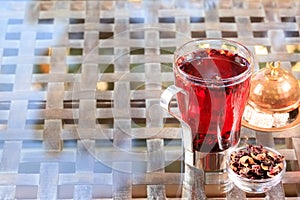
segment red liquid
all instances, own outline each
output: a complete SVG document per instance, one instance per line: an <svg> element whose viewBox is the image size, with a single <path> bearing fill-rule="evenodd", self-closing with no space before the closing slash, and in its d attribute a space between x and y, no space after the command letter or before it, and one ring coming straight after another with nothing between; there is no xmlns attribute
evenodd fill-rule
<svg viewBox="0 0 300 200"><path fill-rule="evenodd" d="M180 73L175 67L175 84L185 90L188 94L177 94L179 108L184 121L188 123L191 128L194 139L193 144L194 150L204 152L220 152L225 150L234 145L239 141L242 116L249 93L250 83L250 76L247 75L237 80L225 83L220 80L236 76L248 70L250 66L247 60L235 54L222 50L207 49L207 50L197 51L179 58L176 63L181 71ZM204 82L200 79L210 79L214 82Z"/></svg>

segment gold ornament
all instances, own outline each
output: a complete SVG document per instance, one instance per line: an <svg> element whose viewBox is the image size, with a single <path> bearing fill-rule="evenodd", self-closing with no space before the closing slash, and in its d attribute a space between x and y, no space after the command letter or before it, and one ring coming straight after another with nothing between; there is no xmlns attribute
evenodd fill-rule
<svg viewBox="0 0 300 200"><path fill-rule="evenodd" d="M280 62L269 63L268 66L254 73L251 79L251 84L249 100L243 118L243 125L250 128L262 131L278 131L293 127L298 124L300 120L299 117L300 91L298 81L292 74L285 70L280 68Z"/></svg>

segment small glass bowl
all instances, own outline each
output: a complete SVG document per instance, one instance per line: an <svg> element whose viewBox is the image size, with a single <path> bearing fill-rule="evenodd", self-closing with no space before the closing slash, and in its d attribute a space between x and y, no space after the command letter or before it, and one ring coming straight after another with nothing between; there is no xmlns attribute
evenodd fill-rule
<svg viewBox="0 0 300 200"><path fill-rule="evenodd" d="M241 150L244 150L248 147L239 147L241 148L234 149L230 152L227 161L228 176L231 181L239 188L245 192L250 193L258 194L260 193L264 193L271 189L274 186L281 182L286 170L286 162L284 158L283 160L283 169L278 174L273 177L268 178L264 179L251 179L243 177L242 177L234 172L229 165L230 161L230 156L232 152L237 152ZM265 149L269 151L278 155L282 155L279 152L271 148L267 147L263 147L263 149Z"/></svg>

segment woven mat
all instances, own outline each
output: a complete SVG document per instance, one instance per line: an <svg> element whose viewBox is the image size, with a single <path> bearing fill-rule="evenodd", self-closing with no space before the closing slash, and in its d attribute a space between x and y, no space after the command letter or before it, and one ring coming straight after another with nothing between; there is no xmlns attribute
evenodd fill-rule
<svg viewBox="0 0 300 200"><path fill-rule="evenodd" d="M210 37L226 38L241 42L254 52L257 64L256 69L266 66L266 63L280 60L283 68L291 71L296 78L300 80L300 38L299 34L300 14L300 1L277 1L206 0L199 1L187 0L141 1L137 0L119 1L4 1L0 5L0 160L0 199L128 199L132 198L151 199L181 199L184 168L182 156L180 123L159 108L159 99L163 90L173 83L172 58L175 49L190 39ZM234 199L239 198L262 199L266 196L290 199L300 198L300 130L298 127L286 131L269 133L243 129L243 138L262 144L275 147L285 156L288 162L288 170L282 184L269 194L257 195L246 194L236 189L226 197ZM205 184L206 195L211 199L216 198L225 199L214 192L215 182Z"/></svg>

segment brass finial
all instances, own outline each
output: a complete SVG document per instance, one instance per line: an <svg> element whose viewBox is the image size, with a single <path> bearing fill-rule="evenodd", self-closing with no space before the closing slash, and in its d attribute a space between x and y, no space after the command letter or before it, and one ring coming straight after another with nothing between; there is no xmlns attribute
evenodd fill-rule
<svg viewBox="0 0 300 200"><path fill-rule="evenodd" d="M273 63L275 62L271 62L269 65L269 66L271 69L271 76L276 76L274 77L278 76L279 73L278 70L279 69L281 64L280 61L276 61L278 62Z"/></svg>

